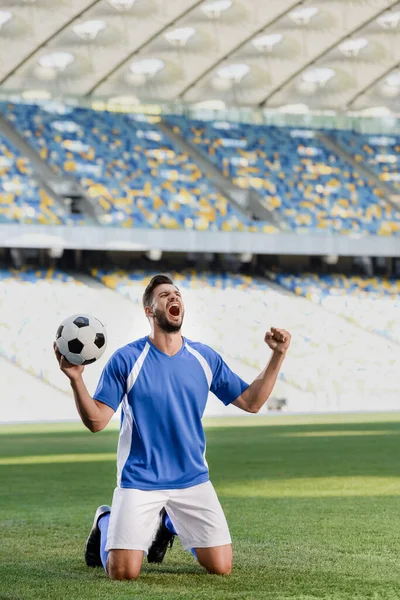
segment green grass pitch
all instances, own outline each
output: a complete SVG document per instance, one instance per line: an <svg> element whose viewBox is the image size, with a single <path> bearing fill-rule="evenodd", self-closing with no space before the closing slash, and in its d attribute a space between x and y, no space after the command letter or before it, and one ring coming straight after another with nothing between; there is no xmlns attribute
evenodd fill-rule
<svg viewBox="0 0 400 600"><path fill-rule="evenodd" d="M227 515L234 543L234 571L228 578L207 575L190 554L183 551L177 541L161 565L145 565L138 582L112 582L101 569L88 569L83 562L83 548L96 507L102 503L110 503L115 482L115 457L117 434L115 426L95 436L77 424L0 426L0 600L131 600L220 599L257 600L262 599L399 600L400 594L400 414L297 417L291 416L207 420L207 455L212 479Z"/></svg>

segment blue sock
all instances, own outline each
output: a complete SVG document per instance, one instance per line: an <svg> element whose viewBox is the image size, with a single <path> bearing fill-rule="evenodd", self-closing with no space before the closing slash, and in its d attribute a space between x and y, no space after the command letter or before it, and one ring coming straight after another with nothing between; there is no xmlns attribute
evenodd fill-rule
<svg viewBox="0 0 400 600"><path fill-rule="evenodd" d="M169 532L175 534L173 535L177 535L176 531L167 513L165 519L164 523ZM192 547L191 552L196 559L197 561L197 558L196 553L194 547L193 549Z"/></svg>
<svg viewBox="0 0 400 600"><path fill-rule="evenodd" d="M177 535L177 533L168 514L166 514L165 518L164 523L169 532L175 535Z"/></svg>
<svg viewBox="0 0 400 600"><path fill-rule="evenodd" d="M110 517L110 513L105 514L107 515L102 516L98 522L98 527L101 533L101 537L100 552L102 564L107 574L106 562L107 564L108 551L105 550L106 546L108 529Z"/></svg>

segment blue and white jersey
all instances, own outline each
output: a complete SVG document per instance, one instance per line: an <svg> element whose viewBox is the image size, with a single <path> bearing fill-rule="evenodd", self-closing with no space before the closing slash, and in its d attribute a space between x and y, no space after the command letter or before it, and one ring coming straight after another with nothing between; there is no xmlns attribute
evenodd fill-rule
<svg viewBox="0 0 400 600"><path fill-rule="evenodd" d="M201 421L210 389L226 406L237 399L249 386L244 381L230 370L219 354L206 345L183 338L182 348L176 355L170 356L159 350L147 336L118 349L105 366L93 397L116 410L122 401L121 427L117 455L117 486L124 488L135 488L143 490L184 488L208 481L209 477L205 454L205 437Z"/></svg>

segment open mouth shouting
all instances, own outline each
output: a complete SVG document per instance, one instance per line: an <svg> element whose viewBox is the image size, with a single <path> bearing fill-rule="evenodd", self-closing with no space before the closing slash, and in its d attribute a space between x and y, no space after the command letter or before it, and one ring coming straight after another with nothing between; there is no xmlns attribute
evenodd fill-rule
<svg viewBox="0 0 400 600"><path fill-rule="evenodd" d="M179 318L181 313L181 308L179 304L177 303L171 303L168 308L168 314L174 318Z"/></svg>

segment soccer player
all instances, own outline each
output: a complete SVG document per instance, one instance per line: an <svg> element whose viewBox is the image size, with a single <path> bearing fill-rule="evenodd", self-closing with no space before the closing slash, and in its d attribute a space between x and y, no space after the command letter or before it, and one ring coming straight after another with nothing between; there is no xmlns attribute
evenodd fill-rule
<svg viewBox="0 0 400 600"><path fill-rule="evenodd" d="M260 375L249 385L229 369L218 353L205 344L188 340L180 334L185 311L180 291L166 275L155 275L143 293L143 307L151 327L150 335L132 342L116 351L105 366L93 397L89 394L82 377L84 367L72 365L54 348L61 369L70 380L77 409L84 425L93 433L104 429L117 409L122 404L121 426L117 455L117 485L113 496L112 507L100 506L96 512L92 529L86 543L85 559L88 566L103 566L111 579L138 579L145 553L149 562L161 562L167 549L177 533L185 550L190 550L209 573L230 574L232 566L232 550L230 533L222 508L210 480L205 455L205 438L201 420L210 390L226 405L233 404L246 412L257 413L270 396L290 343L290 334L283 329L272 328L265 335L265 342L273 350L269 362Z"/></svg>

